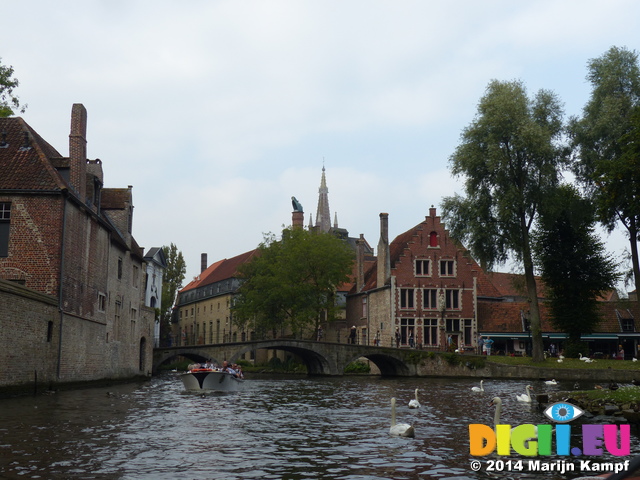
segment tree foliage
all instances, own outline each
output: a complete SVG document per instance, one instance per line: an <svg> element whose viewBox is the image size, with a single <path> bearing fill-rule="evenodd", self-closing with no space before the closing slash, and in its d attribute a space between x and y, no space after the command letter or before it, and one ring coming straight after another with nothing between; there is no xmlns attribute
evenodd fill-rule
<svg viewBox="0 0 640 480"><path fill-rule="evenodd" d="M18 97L14 93L14 89L19 86L19 81L13 77L14 71L12 66L8 66L2 65L0 57L0 117L8 117L14 114L14 110L18 111L22 113L26 110L26 105L21 105Z"/></svg>
<svg viewBox="0 0 640 480"><path fill-rule="evenodd" d="M167 266L163 276L161 311L160 317L161 327L161 340L166 342L170 334L170 330L172 309L176 298L177 292L183 287L182 283L185 277L186 271L186 264L182 252L172 243L168 246L163 246L162 248Z"/></svg>
<svg viewBox="0 0 640 480"><path fill-rule="evenodd" d="M619 222L626 229L630 243L632 266L637 290L640 279L640 264L638 254L638 246L640 222L640 159L638 142L640 138L640 69L637 52L623 48L613 47L600 57L589 61L587 79L592 85L591 97L583 110L582 118L572 118L570 124L573 141L579 155L579 160L574 166L579 179L588 187L589 194L594 200L599 221L611 232Z"/></svg>
<svg viewBox="0 0 640 480"><path fill-rule="evenodd" d="M580 341L581 334L588 334L593 332L600 321L597 297L605 292L614 288L619 276L617 272L618 265L605 253L605 246L595 233L595 221L594 208L590 202L582 198L573 186L563 186L558 188L544 205L539 219L534 250L543 282L546 288L545 296L548 300L551 322L559 330L568 334L570 344L577 345Z"/></svg>
<svg viewBox="0 0 640 480"><path fill-rule="evenodd" d="M495 80L488 85L485 95L480 100L476 117L461 133L461 142L450 159L453 175L464 177L465 197L457 195L443 199L443 215L453 237L465 243L485 269L503 263L511 252L523 265L530 306L534 361L543 361L543 353L539 311L530 236L538 211L548 192L558 184L560 172L568 157L568 149L563 144L563 109L556 95L546 90L539 91L530 99L523 84L519 81L502 82Z"/></svg>
<svg viewBox="0 0 640 480"><path fill-rule="evenodd" d="M276 240L273 234L266 235L253 259L240 267L239 276L242 282L234 306L234 322L239 326L263 333L274 331L281 333L289 331L296 336L303 335L308 327L316 330L324 312L329 322L333 319L336 311L335 292L338 285L347 281L352 271L353 253L348 244L331 234L313 232L299 228L283 229L281 240Z"/></svg>

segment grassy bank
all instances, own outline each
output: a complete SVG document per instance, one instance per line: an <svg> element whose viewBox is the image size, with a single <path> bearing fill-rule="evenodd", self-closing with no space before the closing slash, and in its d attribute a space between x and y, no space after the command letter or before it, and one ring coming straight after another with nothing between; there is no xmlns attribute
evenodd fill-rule
<svg viewBox="0 0 640 480"><path fill-rule="evenodd" d="M485 358L489 362L511 365L518 365L542 368L571 369L600 370L600 369L627 370L633 370L638 371L640 376L640 362L635 362L628 360L595 360L591 363L571 358L565 358L560 364L556 358L548 358L543 362L533 362L530 357L491 356Z"/></svg>

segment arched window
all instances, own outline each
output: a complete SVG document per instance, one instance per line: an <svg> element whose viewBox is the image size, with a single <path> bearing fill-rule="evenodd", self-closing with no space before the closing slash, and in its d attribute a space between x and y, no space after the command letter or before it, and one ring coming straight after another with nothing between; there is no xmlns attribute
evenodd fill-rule
<svg viewBox="0 0 640 480"><path fill-rule="evenodd" d="M429 246L432 247L437 247L438 245L438 234L434 231L433 230L430 234L429 241Z"/></svg>

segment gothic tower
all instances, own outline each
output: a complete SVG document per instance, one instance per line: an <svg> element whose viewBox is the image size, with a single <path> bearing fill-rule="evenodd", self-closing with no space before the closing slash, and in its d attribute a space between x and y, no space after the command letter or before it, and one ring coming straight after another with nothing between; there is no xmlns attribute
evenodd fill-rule
<svg viewBox="0 0 640 480"><path fill-rule="evenodd" d="M328 196L328 189L326 184L325 169L323 165L322 171L321 184L319 190L319 194L315 227L319 229L322 232L326 233L330 231L331 227L331 219Z"/></svg>

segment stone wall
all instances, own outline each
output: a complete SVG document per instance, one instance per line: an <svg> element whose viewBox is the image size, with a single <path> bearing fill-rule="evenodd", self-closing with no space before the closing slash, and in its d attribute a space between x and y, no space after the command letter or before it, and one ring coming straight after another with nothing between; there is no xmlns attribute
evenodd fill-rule
<svg viewBox="0 0 640 480"><path fill-rule="evenodd" d="M9 389L33 391L37 387L40 391L56 380L56 360L58 352L60 318L57 306L57 301L54 297L39 293L12 282L0 280L0 392Z"/></svg>

